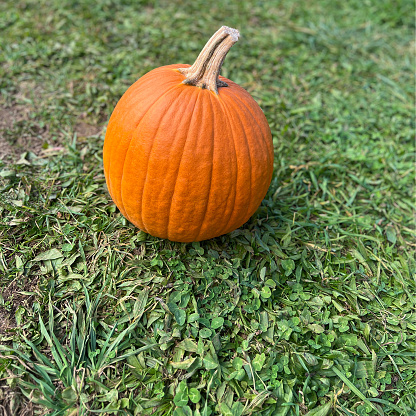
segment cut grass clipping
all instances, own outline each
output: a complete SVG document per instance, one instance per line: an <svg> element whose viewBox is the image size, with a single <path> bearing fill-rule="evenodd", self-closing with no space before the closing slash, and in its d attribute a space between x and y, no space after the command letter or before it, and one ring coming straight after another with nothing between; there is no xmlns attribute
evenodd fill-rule
<svg viewBox="0 0 416 416"><path fill-rule="evenodd" d="M8 117L0 136L13 153L0 164L0 414L106 415L238 416L415 415L415 319L413 81L413 5L409 2L376 1L250 2L216 2L207 14L205 2L140 2L132 1L68 2L26 0L0 3L0 106ZM116 102L129 85L152 68L176 62L192 62L206 39L222 24L241 29L242 37L221 72L247 89L261 105L272 128L275 150L275 171L270 190L255 216L243 227L226 236L195 244L170 243L139 232L120 215L106 193L102 165L103 129Z"/></svg>

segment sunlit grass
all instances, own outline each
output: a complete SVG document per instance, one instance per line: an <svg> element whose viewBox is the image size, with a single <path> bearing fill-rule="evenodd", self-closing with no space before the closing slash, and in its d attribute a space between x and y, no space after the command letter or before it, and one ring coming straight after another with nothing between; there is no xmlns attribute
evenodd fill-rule
<svg viewBox="0 0 416 416"><path fill-rule="evenodd" d="M22 118L9 124L3 135L20 156L16 163L0 162L0 319L7 316L9 329L0 334L0 415L41 414L69 415L98 413L128 415L276 415L415 415L415 311L414 210L413 23L411 2L217 2L210 9L205 2L63 2L45 0L9 2L0 4L0 101L2 108L16 108ZM192 63L204 43L223 24L240 29L243 38L229 51L222 73L247 89L262 107L271 127L275 148L275 172L270 189L258 212L245 226L228 235L200 243L182 244L157 239L138 231L121 216L106 192L102 164L102 148L105 125L119 97L136 79L154 67L172 63ZM27 141L37 142L36 155Z"/></svg>

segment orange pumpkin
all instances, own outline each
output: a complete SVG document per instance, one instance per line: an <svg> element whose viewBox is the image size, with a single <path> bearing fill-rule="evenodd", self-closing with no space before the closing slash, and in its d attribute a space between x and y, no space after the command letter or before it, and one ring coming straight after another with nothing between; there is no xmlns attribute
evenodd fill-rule
<svg viewBox="0 0 416 416"><path fill-rule="evenodd" d="M273 169L273 149L271 132L263 112L251 96L239 85L219 75L222 63L231 46L238 40L239 31L223 26L210 39L192 66L181 64L164 66L151 71L134 83L120 99L109 121L104 144L104 169L108 189L113 200L124 216L135 225L151 235L179 242L188 242L205 240L230 232L244 224L258 208L270 185Z"/></svg>

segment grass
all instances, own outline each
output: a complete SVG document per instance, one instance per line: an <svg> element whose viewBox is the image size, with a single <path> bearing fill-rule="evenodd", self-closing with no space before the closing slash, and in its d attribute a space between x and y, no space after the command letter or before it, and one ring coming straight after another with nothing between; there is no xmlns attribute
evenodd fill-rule
<svg viewBox="0 0 416 416"><path fill-rule="evenodd" d="M206 2L110 1L8 0L0 4L0 104L5 114L26 114L11 120L2 133L9 146L21 155L14 162L0 161L0 320L0 414L90 414L202 416L283 415L415 415L415 311L414 206L413 3L403 1L217 2L208 8ZM106 192L102 164L103 130L114 106L127 87L152 68L171 63L192 63L207 39L223 24L240 29L243 37L229 52L222 73L247 89L263 108L272 130L275 147L275 172L268 195L254 217L243 227L226 236L199 243L180 244L154 238L134 228L119 214Z"/></svg>

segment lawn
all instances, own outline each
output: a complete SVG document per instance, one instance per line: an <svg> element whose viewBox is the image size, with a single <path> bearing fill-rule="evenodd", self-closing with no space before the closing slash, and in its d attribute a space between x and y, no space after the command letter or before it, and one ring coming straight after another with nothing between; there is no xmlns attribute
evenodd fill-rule
<svg viewBox="0 0 416 416"><path fill-rule="evenodd" d="M415 297L414 42L414 4L409 0L216 1L54 0L5 0L0 3L0 415L107 415L238 416L415 415L415 349L416 317ZM270 189L259 210L243 227L227 235L198 243L175 243L147 235L125 220L110 199L103 174L102 153L106 124L118 99L133 82L153 68L172 63L192 63L209 37L222 25L238 28L242 36L227 56L221 73L247 89L263 109L272 130L275 154L274 173Z"/></svg>

